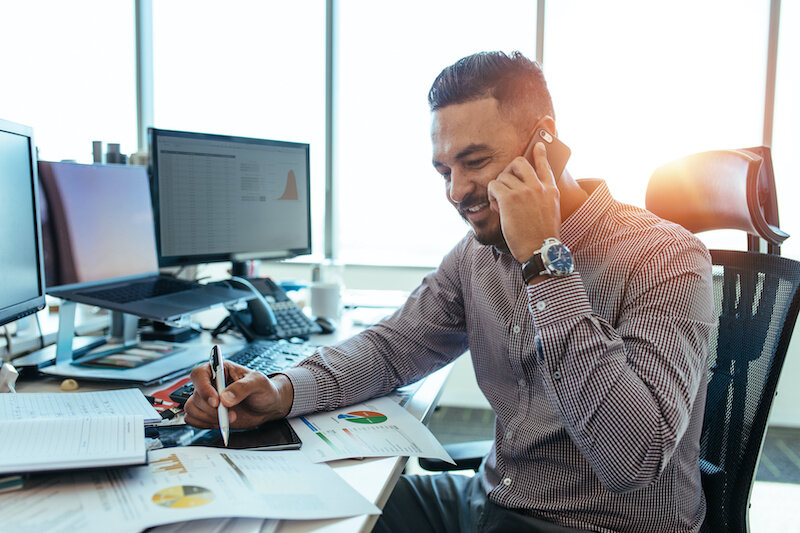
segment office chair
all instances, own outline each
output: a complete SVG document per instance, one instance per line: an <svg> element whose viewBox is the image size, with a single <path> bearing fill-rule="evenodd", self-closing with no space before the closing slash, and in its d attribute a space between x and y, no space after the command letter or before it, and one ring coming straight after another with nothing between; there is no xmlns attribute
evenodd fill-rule
<svg viewBox="0 0 800 533"><path fill-rule="evenodd" d="M701 441L700 464L702 483L708 506L703 532L748 532L749 498L766 430L767 420L800 305L800 263L780 256L780 246L789 235L779 229L776 194L769 147L758 147L741 150L722 150L694 154L659 167L650 179L646 195L646 207L661 217L678 223L694 233L718 229L733 229L747 232L748 251L711 250L715 307L719 319L717 331L712 336L708 366L707 395ZM482 458L490 450L491 440L446 447L458 464L454 466L420 459L421 467L431 470L478 468ZM766 242L767 253L760 252L761 238Z"/></svg>
<svg viewBox="0 0 800 533"><path fill-rule="evenodd" d="M695 233L716 229L735 229L747 232L748 251L712 250L715 309L719 318L717 333L712 335L704 422L701 438L700 469L708 508L703 530L713 532L747 532L749 528L749 499L766 430L769 413L800 305L800 263L780 256L780 245L789 236L779 229L777 202L770 149L765 146L740 150L720 150L691 155L658 168L649 181L646 197L646 207L663 218L677 222ZM761 238L766 242L766 253L760 252Z"/></svg>

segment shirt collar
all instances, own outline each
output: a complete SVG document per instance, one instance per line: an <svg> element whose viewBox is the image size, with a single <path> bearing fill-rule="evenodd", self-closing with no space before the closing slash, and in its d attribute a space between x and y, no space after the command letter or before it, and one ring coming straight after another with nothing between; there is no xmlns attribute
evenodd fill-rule
<svg viewBox="0 0 800 533"><path fill-rule="evenodd" d="M609 209L613 205L614 200L605 181L600 179L581 179L576 181L582 189L589 194L588 199L561 224L561 240L569 249L574 251L581 246L583 237Z"/></svg>

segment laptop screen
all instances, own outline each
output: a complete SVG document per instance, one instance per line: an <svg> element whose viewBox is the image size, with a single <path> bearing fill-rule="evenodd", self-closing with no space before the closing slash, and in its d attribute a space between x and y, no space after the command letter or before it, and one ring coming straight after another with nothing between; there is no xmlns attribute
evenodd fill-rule
<svg viewBox="0 0 800 533"><path fill-rule="evenodd" d="M46 212L42 213L45 248L46 282L48 289L73 285L88 286L114 279L156 273L158 268L150 192L147 172L144 167L119 165L89 165L61 162L39 162L39 174L45 196Z"/></svg>

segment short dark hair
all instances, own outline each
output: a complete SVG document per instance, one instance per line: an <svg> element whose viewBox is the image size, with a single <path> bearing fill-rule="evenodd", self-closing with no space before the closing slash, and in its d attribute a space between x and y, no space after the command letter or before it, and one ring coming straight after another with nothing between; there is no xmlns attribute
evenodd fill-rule
<svg viewBox="0 0 800 533"><path fill-rule="evenodd" d="M545 115L555 118L551 99L541 67L538 63L527 58L521 52L515 51L508 55L500 50L491 52L480 52L463 58L442 70L433 83L428 94L428 100L431 111L454 104L458 104L489 97L493 97L498 100L501 110L513 119L527 106L536 117L526 117L538 119Z"/></svg>

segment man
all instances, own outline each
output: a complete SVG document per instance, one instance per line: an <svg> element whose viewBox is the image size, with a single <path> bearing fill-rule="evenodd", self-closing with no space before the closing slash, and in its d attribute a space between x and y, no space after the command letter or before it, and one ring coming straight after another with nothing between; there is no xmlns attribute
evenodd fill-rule
<svg viewBox="0 0 800 533"><path fill-rule="evenodd" d="M448 199L472 228L393 316L337 346L324 348L303 364L270 378L232 365L231 383L220 398L229 407L232 427L247 427L269 419L335 408L387 393L438 369L469 348L479 385L497 414L494 446L477 476L403 476L387 504L376 531L398 531L699 531L705 511L698 467L699 440L705 396L704 376L709 332L714 322L709 255L690 233L643 210L615 202L603 181L575 181L567 172L554 177L542 142L535 143L531 160L521 157L538 127L556 134L553 109L540 67L519 54L483 53L464 58L440 73L431 89L433 165L443 177ZM197 391L185 406L189 424L215 427L217 398L206 366L192 372Z"/></svg>

